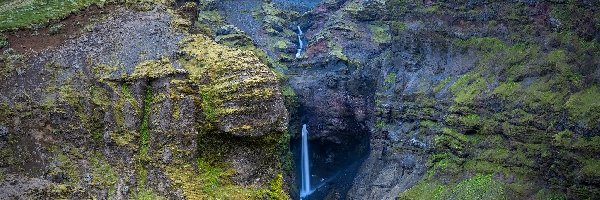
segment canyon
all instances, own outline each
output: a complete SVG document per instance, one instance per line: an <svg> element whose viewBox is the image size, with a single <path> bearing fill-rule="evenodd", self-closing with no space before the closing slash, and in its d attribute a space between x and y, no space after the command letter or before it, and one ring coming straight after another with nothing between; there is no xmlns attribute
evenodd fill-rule
<svg viewBox="0 0 600 200"><path fill-rule="evenodd" d="M508 1L358 0L116 0L35 1L0 1L0 139L0 199L537 199L600 199L600 91L600 2L596 0Z"/></svg>

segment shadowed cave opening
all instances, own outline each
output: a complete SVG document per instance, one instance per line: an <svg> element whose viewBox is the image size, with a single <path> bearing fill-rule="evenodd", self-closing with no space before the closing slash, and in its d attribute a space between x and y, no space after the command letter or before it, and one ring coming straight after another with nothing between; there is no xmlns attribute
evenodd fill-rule
<svg viewBox="0 0 600 200"><path fill-rule="evenodd" d="M317 128L311 128L310 120L303 120L297 127L302 127L302 124L307 124L308 136L308 143L310 167L310 181L311 189L315 191L303 199L308 200L335 199L345 199L347 193L353 184L354 179L364 159L368 155L369 147L369 131L361 128L345 130L341 133L329 133L336 136L334 141L329 137L319 134ZM294 156L297 191L301 191L301 183L302 179L301 170L301 152L302 144L301 129L296 129L298 133L294 133L295 137L291 140L291 148ZM292 194L296 199L300 199L299 194Z"/></svg>

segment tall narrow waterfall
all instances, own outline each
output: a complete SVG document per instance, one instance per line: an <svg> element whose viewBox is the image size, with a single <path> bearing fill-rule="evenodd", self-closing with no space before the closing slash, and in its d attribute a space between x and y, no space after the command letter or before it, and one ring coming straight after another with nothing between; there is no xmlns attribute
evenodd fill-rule
<svg viewBox="0 0 600 200"><path fill-rule="evenodd" d="M297 35L299 43L299 48L297 49L296 58L299 58L301 55L302 51L304 47L302 39L303 35L303 33L300 27L301 26L297 26L298 30L298 34Z"/></svg>
<svg viewBox="0 0 600 200"><path fill-rule="evenodd" d="M300 195L301 198L304 198L312 193L311 189L310 180L309 157L308 159L309 154L308 147L308 132L306 126L306 124L304 124L302 130L302 145L301 150L302 148L301 157L301 182L302 180Z"/></svg>

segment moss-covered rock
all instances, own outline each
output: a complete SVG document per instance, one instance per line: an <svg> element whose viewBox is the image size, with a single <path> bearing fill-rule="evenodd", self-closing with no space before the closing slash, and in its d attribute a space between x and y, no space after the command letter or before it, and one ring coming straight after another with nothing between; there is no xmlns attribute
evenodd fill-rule
<svg viewBox="0 0 600 200"><path fill-rule="evenodd" d="M0 58L1 74L0 87L7 90L0 95L0 189L12 192L0 194L0 198L12 198L18 196L25 198L92 199L164 199L173 198L196 199L230 198L237 199L288 199L282 179L284 155L288 155L287 113L276 74L268 67L264 54L257 55L258 49L247 47L242 50L237 43L219 44L208 36L191 34L188 30L194 31L190 19L176 13L186 11L185 5L178 11L170 9L171 1L136 0L120 2L117 14L109 12L108 17L97 23L110 29L106 31L111 35L97 35L94 31L82 33L63 46L52 49L41 55L21 55L9 49ZM140 35L125 35L123 25L133 19L140 19L153 16L152 25L140 26ZM149 48L142 50L126 45L133 39L148 38L156 33L174 36L159 42L148 41L142 45ZM81 51L80 46L94 46L93 51ZM17 185L5 185L4 181L21 180ZM183 32L190 35L187 40L179 42ZM11 154L16 148L24 151L19 154ZM27 178L27 173L35 173L35 178ZM32 82L21 79L28 76ZM92 41L105 41L91 45ZM21 95L11 98L12 93ZM40 193L49 194L40 198Z"/></svg>
<svg viewBox="0 0 600 200"><path fill-rule="evenodd" d="M218 44L204 36L194 36L183 42L182 54L185 59L180 61L190 74L190 78L198 83L202 100L202 108L210 125L217 127L221 131L238 136L260 136L269 132L281 132L285 129L287 115L278 86L278 81L274 73L255 56L252 52L239 50Z"/></svg>

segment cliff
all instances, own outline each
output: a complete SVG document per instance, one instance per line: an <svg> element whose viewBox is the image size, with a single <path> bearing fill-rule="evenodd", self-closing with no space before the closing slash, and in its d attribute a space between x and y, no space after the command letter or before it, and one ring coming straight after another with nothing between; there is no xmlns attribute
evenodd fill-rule
<svg viewBox="0 0 600 200"><path fill-rule="evenodd" d="M0 1L0 49L0 181L0 198L197 199L299 199L297 174L300 128L305 123L308 127L312 182L318 186L310 199L600 199L600 102L600 2L583 0L525 1L341 0L283 0L117 1L86 0L69 2L53 1L43 4L35 0L20 3ZM304 49L298 57L298 26L303 32Z"/></svg>

